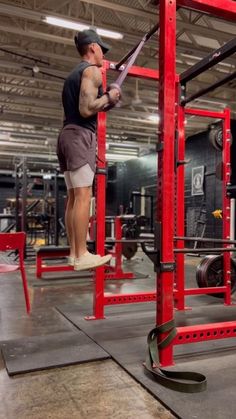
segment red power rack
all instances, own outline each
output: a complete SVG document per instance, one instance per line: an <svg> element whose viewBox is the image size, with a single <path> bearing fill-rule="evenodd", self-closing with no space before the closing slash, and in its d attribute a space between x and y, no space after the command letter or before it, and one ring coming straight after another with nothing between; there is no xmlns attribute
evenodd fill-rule
<svg viewBox="0 0 236 419"><path fill-rule="evenodd" d="M174 192L175 178L174 160L176 93L175 75L176 69L176 7L186 7L236 21L236 2L229 0L182 0L162 0L160 4L160 27L159 60L160 82L159 104L161 140L163 144L163 148L159 155L158 180L159 184L158 193L159 204L158 221L161 221L162 231L161 256L162 270L157 276L157 308L156 323L157 327L174 319L174 270L168 269L174 262L174 218L176 201ZM182 327L177 327L177 337L165 348L159 350L160 362L162 366L169 366L173 364L173 346L177 344L190 343L206 340L236 336L236 322L225 322L212 324ZM178 112L178 125L181 139L178 152L180 160L184 160L184 112L192 113L204 116L220 117L223 121L224 132L223 145L223 182L225 186L229 175L227 164L230 158L229 152L230 128L230 112L226 109L220 116L215 112L201 111L189 110L179 107ZM178 170L177 181L179 195L178 208L180 218L177 225L178 234L183 234L184 207L184 169L181 165ZM180 277L183 273L183 255L177 255L179 300L179 308L184 308L184 300L183 295L185 295L183 281L180 282ZM230 304L230 291L227 283L230 273L229 253L225 252L224 257L224 279L225 303ZM224 222L223 234L226 238L229 234L229 211L225 188L223 194L223 205L227 212L227 216ZM167 334L161 334L159 338L161 342ZM183 242L179 241L178 245L183 248Z"/></svg>
<svg viewBox="0 0 236 419"><path fill-rule="evenodd" d="M156 283L156 292L130 294L104 295L104 284L105 276L104 267L97 269L95 275L94 302L93 315L87 319L104 319L104 309L106 305L122 304L155 301L157 305L156 325L159 326L172 320L174 316L174 299L179 310L185 309L185 295L212 293L212 288L192 289L185 289L184 282L184 252L174 255L174 250L181 252L184 248L184 240L176 240L174 234L176 229L177 236L184 236L184 165L180 165L175 172L174 150L175 146L175 132L176 126L179 133L178 148L178 160L184 161L185 151L185 141L184 126L185 114L222 119L223 123L223 208L224 215L223 224L223 238L229 239L229 200L226 193L226 187L230 177L230 113L229 109L219 112L191 109L178 104L179 80L176 74L176 7L186 7L236 21L236 3L231 0L217 0L213 1L199 0L162 0L160 4L160 34L159 57L159 71L133 66L128 73L129 76L159 80L160 143L164 145L158 151L157 220L162 226L161 251L161 272L157 274ZM225 322L177 328L177 336L167 347L159 351L161 366L173 365L173 349L174 345L236 336L236 322ZM105 152L106 126L106 113L100 113L98 124L98 143L99 157L97 181L97 252L103 254L104 250L105 232ZM224 292L224 304L231 304L230 289L230 251L226 251L223 256L224 270L224 285L215 289L216 292ZM105 61L102 69L104 89L106 85L106 73L112 67L110 62ZM178 204L178 215L176 225L173 218ZM161 340L167 336L164 332L159 339ZM230 246L224 244L225 249ZM174 278L176 282L174 289Z"/></svg>

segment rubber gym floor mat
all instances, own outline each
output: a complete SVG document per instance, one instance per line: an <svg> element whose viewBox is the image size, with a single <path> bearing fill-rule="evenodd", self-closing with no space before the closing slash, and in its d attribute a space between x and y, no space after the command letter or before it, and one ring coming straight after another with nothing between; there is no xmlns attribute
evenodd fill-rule
<svg viewBox="0 0 236 419"><path fill-rule="evenodd" d="M155 304L150 303L128 306L110 307L106 309L107 318L103 320L91 321L84 320L84 307L64 305L57 308L67 319L84 332L110 354L114 360L170 410L181 419L213 419L231 418L235 416L235 403L234 399L236 370L236 360L235 356L236 338L215 341L211 341L185 345L179 345L175 347L175 366L171 370L195 371L206 375L208 384L206 392L191 394L175 392L160 385L146 372L142 364L145 359L147 348L146 338L155 321ZM215 321L229 321L236 317L236 307L226 307L209 299L211 305L207 306L194 307L192 312L176 313L176 324L200 324Z"/></svg>
<svg viewBox="0 0 236 419"><path fill-rule="evenodd" d="M102 360L110 358L109 354L106 352L85 334L76 328L75 331L66 332L40 336L27 337L19 339L6 341L0 344L7 371L10 376L13 375L51 368L60 367L98 360Z"/></svg>

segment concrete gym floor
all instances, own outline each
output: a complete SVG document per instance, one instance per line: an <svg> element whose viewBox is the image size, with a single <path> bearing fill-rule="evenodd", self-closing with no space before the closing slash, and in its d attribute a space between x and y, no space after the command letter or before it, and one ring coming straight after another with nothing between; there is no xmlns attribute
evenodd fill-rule
<svg viewBox="0 0 236 419"><path fill-rule="evenodd" d="M0 369L0 392L1 396L0 413L0 419L51 418L55 419L80 418L142 418L146 419L153 418L169 419L175 416L150 394L112 359L87 363L17 375L9 378L1 358ZM85 316L92 313L92 297L93 281L91 276L77 279L77 273L62 273L44 274L47 279L39 280L35 279L35 267L28 265L27 270L32 303L32 312L29 317L25 314L23 297L20 278L16 274L1 276L0 291L1 323L0 321L1 342L26 337L43 336L47 335L53 337L73 326L55 307L72 306L79 306ZM110 293L131 293L135 291L155 290L155 277L152 264L142 252L138 252L132 260L124 263L125 270L132 270L141 274L149 274L148 278L125 281L108 281L106 285L106 291ZM195 399L197 403L198 397L172 392L171 397L180 400L185 414L176 416L186 419L197 417L191 410L191 402ZM186 257L187 278L192 282L187 286L195 286L195 268L201 259ZM199 296L200 301L209 298L209 306L214 305L215 299L209 296ZM224 418L232 417L226 406ZM159 394L165 394L170 390L162 388ZM212 411L213 417L222 418ZM203 393L203 398L207 399L208 395ZM137 309L132 304L132 312ZM116 307L111 307L108 311L112 311ZM209 416L200 415L202 419ZM126 304L125 311L129 310ZM189 399L189 405L185 404Z"/></svg>
<svg viewBox="0 0 236 419"><path fill-rule="evenodd" d="M175 417L164 407L112 359L97 361L17 375L9 378L2 357L0 361L0 419L37 419L100 418L145 419L158 418L169 419ZM76 304L86 307L84 315L90 314L92 309L92 292L93 284L92 277L87 275L87 278L77 280L77 274L68 272L64 276L60 273L44 274L47 279L39 280L35 279L35 267L26 264L32 304L32 311L29 317L25 313L23 294L21 287L21 280L19 274L0 275L0 342L24 337L33 336L53 335L67 330L69 322L55 309L56 306L67 303ZM147 263L147 268L138 271L144 272L148 268L153 277L146 280L136 280L136 282L126 281L126 286L123 281L109 282L108 291L112 293L121 292L131 292L135 289L152 289L154 285L154 277L151 264ZM143 255L139 254L132 262L126 262L127 269L138 269Z"/></svg>

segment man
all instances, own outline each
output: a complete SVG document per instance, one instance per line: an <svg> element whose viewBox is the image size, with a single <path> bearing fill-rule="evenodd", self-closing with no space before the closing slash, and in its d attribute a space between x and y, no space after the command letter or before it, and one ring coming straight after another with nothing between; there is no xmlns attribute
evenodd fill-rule
<svg viewBox="0 0 236 419"><path fill-rule="evenodd" d="M64 174L67 188L68 197L65 215L65 221L68 240L70 247L70 255L67 262L77 270L93 269L109 262L112 255L103 256L90 254L87 250L86 242L89 220L90 204L92 192L92 187L96 165L96 135L97 113L104 110L107 106L114 107L120 98L120 92L116 87L103 94L102 87L102 77L100 69L103 63L103 57L110 47L102 41L94 30L85 30L75 35L75 44L82 60L69 75L65 81L62 94L62 99L64 111L64 126L58 137L57 153L61 170Z"/></svg>

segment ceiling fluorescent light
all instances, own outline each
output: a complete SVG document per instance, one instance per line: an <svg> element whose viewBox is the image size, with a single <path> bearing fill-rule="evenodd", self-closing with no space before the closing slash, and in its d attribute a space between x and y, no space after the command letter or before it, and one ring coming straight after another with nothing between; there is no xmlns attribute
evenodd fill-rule
<svg viewBox="0 0 236 419"><path fill-rule="evenodd" d="M209 99L205 99L199 98L198 101L200 102L204 102L213 104L219 106L226 107L227 105L226 103L214 100Z"/></svg>
<svg viewBox="0 0 236 419"><path fill-rule="evenodd" d="M99 28L95 28L96 31L100 36L109 38L119 40L123 39L123 34L120 34L122 33L112 31Z"/></svg>
<svg viewBox="0 0 236 419"><path fill-rule="evenodd" d="M111 142L107 143L109 147L111 147L112 149L113 146L126 149L126 148L130 149L134 149L139 150L139 145L135 145L133 142L133 144L129 143L117 142Z"/></svg>
<svg viewBox="0 0 236 419"><path fill-rule="evenodd" d="M98 33L98 35L109 38L119 40L119 39L123 39L123 35L121 33L104 29L100 28L92 27L91 26L87 24L77 23L77 22L59 18L54 17L50 16L47 16L43 18L44 22L57 26L73 30L80 31L86 30L92 28Z"/></svg>
<svg viewBox="0 0 236 419"><path fill-rule="evenodd" d="M155 123L159 123L160 122L160 118L159 115L150 115L148 118L148 120L154 122Z"/></svg>
<svg viewBox="0 0 236 419"><path fill-rule="evenodd" d="M126 155L106 153L106 159L109 161L124 161L138 158L138 156L128 156Z"/></svg>
<svg viewBox="0 0 236 419"><path fill-rule="evenodd" d="M184 57L194 59L199 60L203 59L201 57L195 56L191 54L189 54L181 53L180 55Z"/></svg>
<svg viewBox="0 0 236 419"><path fill-rule="evenodd" d="M69 29L80 31L84 30L89 29L89 25L82 24L71 21L65 19L57 18L50 16L46 16L43 20L44 22L57 26Z"/></svg>
<svg viewBox="0 0 236 419"><path fill-rule="evenodd" d="M9 136L10 138L9 134L9 133L4 134L6 133L1 133L0 136L0 141L5 141L3 140L8 141L9 141Z"/></svg>

